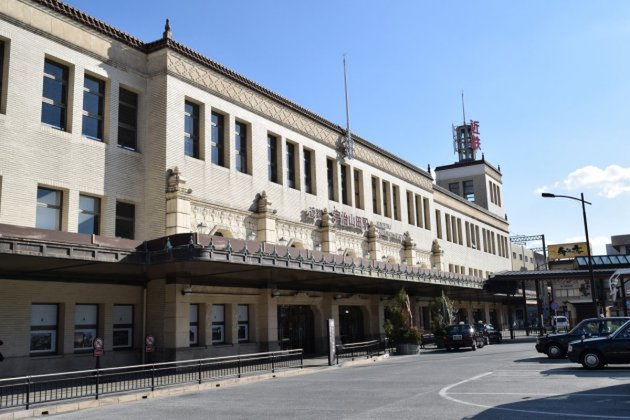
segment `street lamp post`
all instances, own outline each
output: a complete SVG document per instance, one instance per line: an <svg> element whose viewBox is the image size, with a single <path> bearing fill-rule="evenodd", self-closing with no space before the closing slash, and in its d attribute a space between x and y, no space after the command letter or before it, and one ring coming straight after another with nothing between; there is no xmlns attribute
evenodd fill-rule
<svg viewBox="0 0 630 420"><path fill-rule="evenodd" d="M595 303L596 311L595 316L598 316L597 299L595 295L595 281L591 254L586 212L585 204L593 204L584 200L584 194L580 192L580 198L564 195L558 195L556 194L544 192L541 194L543 198L566 198L578 201L580 201L582 206L583 217L584 227L587 245L588 269L589 269L590 283L593 303ZM602 305L605 303L601 302L599 303Z"/></svg>

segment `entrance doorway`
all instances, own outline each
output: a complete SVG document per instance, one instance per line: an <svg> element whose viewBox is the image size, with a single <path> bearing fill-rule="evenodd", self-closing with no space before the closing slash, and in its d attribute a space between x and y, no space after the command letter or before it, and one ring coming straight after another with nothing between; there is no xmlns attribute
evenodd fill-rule
<svg viewBox="0 0 630 420"><path fill-rule="evenodd" d="M308 306L296 305L280 305L278 308L278 340L282 350L297 349L302 348L305 354L311 354L315 353L314 326L314 317L313 312Z"/></svg>
<svg viewBox="0 0 630 420"><path fill-rule="evenodd" d="M360 342L365 341L363 317L363 314L360 306L339 306L340 337L341 343L345 344L346 343Z"/></svg>

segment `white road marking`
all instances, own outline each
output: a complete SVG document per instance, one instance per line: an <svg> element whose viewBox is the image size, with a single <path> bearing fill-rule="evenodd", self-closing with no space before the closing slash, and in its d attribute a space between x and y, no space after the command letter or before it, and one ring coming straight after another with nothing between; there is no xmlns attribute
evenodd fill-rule
<svg viewBox="0 0 630 420"><path fill-rule="evenodd" d="M497 407L460 400L450 396L449 390L460 385L480 379L495 373L491 371L470 378L445 387L439 391L439 395L443 398L456 403L483 408L506 411L542 415L551 415L567 417L582 418L611 419L630 419L630 416L605 416L600 414L596 415L592 415L577 413L555 412L550 411L518 409L501 407ZM504 394L490 393L450 393L452 395L527 395L554 396L560 394L532 394L526 393L516 394L508 393ZM584 394L580 393L580 396L586 396L590 395L599 397L608 395L604 394ZM623 397L628 397L624 393Z"/></svg>

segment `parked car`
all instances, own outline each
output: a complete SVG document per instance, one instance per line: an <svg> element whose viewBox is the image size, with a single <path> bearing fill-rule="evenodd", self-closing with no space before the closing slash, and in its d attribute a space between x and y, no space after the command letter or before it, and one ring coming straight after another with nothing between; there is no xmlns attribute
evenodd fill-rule
<svg viewBox="0 0 630 420"><path fill-rule="evenodd" d="M480 323L476 323L474 326L476 331L483 339L486 345L493 343L497 343L497 344L502 342L502 333L494 328L491 324Z"/></svg>
<svg viewBox="0 0 630 420"><path fill-rule="evenodd" d="M593 318L585 319L568 332L560 334L548 334L544 336L538 336L535 347L538 352L547 354L548 357L553 359L565 357L569 342L577 340L584 336L585 338L596 337L609 334L615 331L627 321L630 320L630 317L611 317L607 318Z"/></svg>
<svg viewBox="0 0 630 420"><path fill-rule="evenodd" d="M553 316L552 321L552 326L554 326L557 332L558 331L568 331L569 329L569 321L567 317L565 316Z"/></svg>
<svg viewBox="0 0 630 420"><path fill-rule="evenodd" d="M446 327L446 332L444 344L447 351L451 351L453 349L458 349L462 347L469 347L475 350L484 346L484 340L480 334L475 329L471 324L457 324L455 325L450 325Z"/></svg>
<svg viewBox="0 0 630 420"><path fill-rule="evenodd" d="M630 321L628 321L615 332L610 335L593 338L587 338L569 343L567 354L569 360L573 362L580 363L587 369L598 369L608 364L630 364Z"/></svg>

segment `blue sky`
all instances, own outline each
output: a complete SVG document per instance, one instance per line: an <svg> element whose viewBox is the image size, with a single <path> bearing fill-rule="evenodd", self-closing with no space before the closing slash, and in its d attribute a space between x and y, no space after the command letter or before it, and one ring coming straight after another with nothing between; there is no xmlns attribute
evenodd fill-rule
<svg viewBox="0 0 630 420"><path fill-rule="evenodd" d="M424 169L455 162L450 126L462 121L461 92L465 94L466 118L480 121L481 147L487 161L502 170L505 204L512 234L545 235L548 244L585 240L580 203L569 199L541 199L541 190L579 197L581 192L592 205L587 207L589 233L595 254L603 254L611 235L630 234L630 146L628 124L630 89L630 1L559 1L535 0L524 2L492 1L432 1L320 0L316 1L275 0L227 1L205 0L107 0L70 0L66 2L146 42L161 38L166 17L170 19L174 39L335 123L345 126L342 55L347 53L351 128L355 133Z"/></svg>

